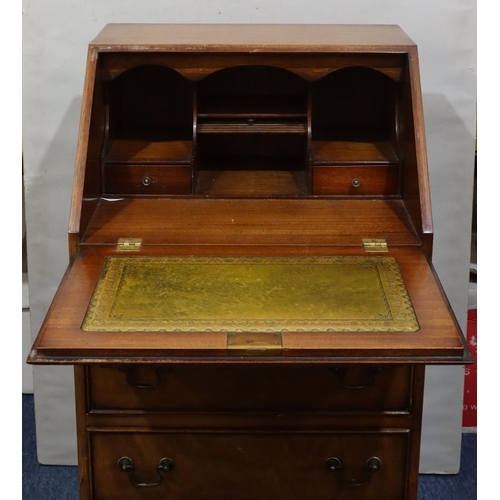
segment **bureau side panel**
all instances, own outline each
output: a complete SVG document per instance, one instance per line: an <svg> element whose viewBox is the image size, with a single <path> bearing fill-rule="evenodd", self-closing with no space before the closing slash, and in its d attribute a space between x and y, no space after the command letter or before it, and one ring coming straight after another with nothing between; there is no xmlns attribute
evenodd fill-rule
<svg viewBox="0 0 500 500"><path fill-rule="evenodd" d="M87 395L86 366L77 364L74 368L75 388L75 405L76 413L77 435L78 468L79 478L79 482L80 500L91 500L91 485L90 462L89 439L87 428Z"/></svg>

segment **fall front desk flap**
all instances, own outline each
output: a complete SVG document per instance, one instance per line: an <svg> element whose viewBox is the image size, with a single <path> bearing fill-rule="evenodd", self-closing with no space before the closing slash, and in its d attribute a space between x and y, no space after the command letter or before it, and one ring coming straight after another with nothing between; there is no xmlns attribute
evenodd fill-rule
<svg viewBox="0 0 500 500"><path fill-rule="evenodd" d="M320 358L338 361L349 357L368 362L375 359L395 362L456 363L464 357L464 347L460 332L430 264L417 248L394 249L391 256L209 256L117 255L111 249L84 248L67 270L28 360L34 363L121 363L128 359L169 362L222 358L241 353L242 348L268 351L283 358Z"/></svg>

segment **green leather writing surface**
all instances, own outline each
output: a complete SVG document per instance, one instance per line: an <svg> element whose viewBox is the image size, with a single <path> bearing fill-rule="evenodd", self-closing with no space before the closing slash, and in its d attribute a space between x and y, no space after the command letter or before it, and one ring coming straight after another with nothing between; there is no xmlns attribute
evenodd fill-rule
<svg viewBox="0 0 500 500"><path fill-rule="evenodd" d="M82 327L86 331L345 331L416 331L419 327L396 259L388 257L137 257L109 257L105 262Z"/></svg>

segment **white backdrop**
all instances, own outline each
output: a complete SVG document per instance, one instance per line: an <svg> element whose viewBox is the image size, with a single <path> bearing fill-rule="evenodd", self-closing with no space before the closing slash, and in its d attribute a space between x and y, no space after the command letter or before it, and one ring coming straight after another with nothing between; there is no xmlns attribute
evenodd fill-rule
<svg viewBox="0 0 500 500"><path fill-rule="evenodd" d="M23 11L23 132L29 281L32 336L36 335L67 265L67 227L87 46L104 25L111 22L142 23L267 23L398 24L418 44L425 118L435 232L434 263L460 324L465 331L467 309L474 153L476 86L476 2L472 0L348 0L325 1L273 0L183 0L150 0L143 2L128 0L39 0L35 2L25 1ZM427 373L421 465L421 472L456 473L459 466L462 411L463 367L432 367ZM34 383L39 461L44 464L76 464L76 443L73 396L73 372L71 367L37 367L34 371Z"/></svg>

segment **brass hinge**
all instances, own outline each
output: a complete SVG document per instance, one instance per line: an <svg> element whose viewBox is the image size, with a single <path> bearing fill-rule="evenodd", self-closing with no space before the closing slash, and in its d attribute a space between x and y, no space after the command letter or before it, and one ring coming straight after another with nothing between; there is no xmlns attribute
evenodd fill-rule
<svg viewBox="0 0 500 500"><path fill-rule="evenodd" d="M385 239L364 239L362 240L365 252L389 252L387 243Z"/></svg>
<svg viewBox="0 0 500 500"><path fill-rule="evenodd" d="M238 356L277 356L281 354L283 348L281 332L231 332L227 334L227 344L228 354Z"/></svg>
<svg viewBox="0 0 500 500"><path fill-rule="evenodd" d="M127 252L140 251L142 244L142 238L119 238L117 246L116 251Z"/></svg>

